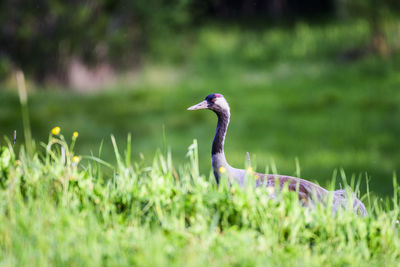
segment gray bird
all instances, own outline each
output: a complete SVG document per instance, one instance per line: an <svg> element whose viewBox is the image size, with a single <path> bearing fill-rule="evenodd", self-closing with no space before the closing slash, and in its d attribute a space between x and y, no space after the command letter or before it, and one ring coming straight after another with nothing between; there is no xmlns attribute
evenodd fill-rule
<svg viewBox="0 0 400 267"><path fill-rule="evenodd" d="M214 175L218 185L221 177L227 177L230 183L237 182L240 186L244 186L248 177L254 177L256 180L256 186L265 186L271 188L275 188L275 184L281 190L286 183L289 190L297 193L302 204L306 206L309 206L316 202L325 202L330 192L333 194L333 210L335 211L340 207L345 207L347 202L346 198L348 194L343 190L329 191L313 183L306 180L294 177L274 174L262 174L246 170L235 168L229 165L225 157L224 150L224 143L227 130L230 119L230 106L222 94L210 94L201 102L188 108L188 110L208 109L215 112L218 119L216 131L212 145L212 154L211 158ZM366 208L360 200L353 196L353 208L355 213L363 216L367 216Z"/></svg>

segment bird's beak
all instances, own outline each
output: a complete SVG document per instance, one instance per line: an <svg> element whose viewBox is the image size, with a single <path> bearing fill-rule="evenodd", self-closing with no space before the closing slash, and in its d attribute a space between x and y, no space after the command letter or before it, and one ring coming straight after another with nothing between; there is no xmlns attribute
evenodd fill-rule
<svg viewBox="0 0 400 267"><path fill-rule="evenodd" d="M201 102L188 108L187 110L192 110L207 109L208 107L208 102L205 100Z"/></svg>

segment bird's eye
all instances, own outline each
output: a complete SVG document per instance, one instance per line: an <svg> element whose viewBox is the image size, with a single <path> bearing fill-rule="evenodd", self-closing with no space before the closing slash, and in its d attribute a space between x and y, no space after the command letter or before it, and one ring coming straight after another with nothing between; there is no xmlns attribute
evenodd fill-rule
<svg viewBox="0 0 400 267"><path fill-rule="evenodd" d="M215 97L210 100L214 103L215 103L217 99L216 97Z"/></svg>

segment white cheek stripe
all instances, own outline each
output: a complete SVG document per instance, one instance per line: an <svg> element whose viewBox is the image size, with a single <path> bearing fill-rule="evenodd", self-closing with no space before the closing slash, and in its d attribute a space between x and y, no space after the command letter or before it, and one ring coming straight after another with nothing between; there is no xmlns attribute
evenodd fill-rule
<svg viewBox="0 0 400 267"><path fill-rule="evenodd" d="M216 104L223 108L224 109L228 110L230 109L228 104L226 100L225 100L221 97L217 97L219 98L216 98L215 104Z"/></svg>

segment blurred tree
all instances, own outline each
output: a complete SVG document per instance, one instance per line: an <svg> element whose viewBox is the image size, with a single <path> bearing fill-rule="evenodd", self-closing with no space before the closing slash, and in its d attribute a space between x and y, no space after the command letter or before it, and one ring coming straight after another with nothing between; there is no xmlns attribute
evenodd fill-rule
<svg viewBox="0 0 400 267"><path fill-rule="evenodd" d="M390 51L384 31L384 21L396 13L400 12L400 0L336 0L340 17L360 17L365 19L368 21L370 30L370 39L369 50L382 56L387 56Z"/></svg>
<svg viewBox="0 0 400 267"><path fill-rule="evenodd" d="M149 53L160 59L159 54L171 52L167 49L162 53L167 41L178 47L172 34L180 33L182 29L190 29L205 20L214 21L230 19L236 23L246 23L253 20L258 23L297 21L299 18L313 20L330 18L335 9L335 3L343 15L364 17L369 21L371 32L371 44L372 50L382 55L388 54L389 49L384 34L382 23L386 16L400 10L400 0L226 0L88 0L84 1L74 0L37 0L33 1L15 0L2 0L0 4L0 78L5 76L13 68L21 68L31 77L41 83L50 77L63 81L67 69L72 60L77 59L88 66L106 62L116 68L123 68L138 64Z"/></svg>
<svg viewBox="0 0 400 267"><path fill-rule="evenodd" d="M110 0L88 0L83 2L78 0L63 1L59 0L39 0L33 1L9 0L0 2L0 77L10 70L11 65L15 68L22 68L25 72L36 80L42 82L50 76L62 80L69 62L73 58L78 58L87 64L94 64L100 61L106 61L117 66L123 66L135 64L143 53L156 38L165 38L166 35L187 22L189 0L173 0L169 1L157 0L118 1Z"/></svg>
<svg viewBox="0 0 400 267"><path fill-rule="evenodd" d="M66 3L54 0L24 1L14 0L16 1L3 1L0 5L0 56L6 58L16 66L33 75L37 80L42 81L49 72L56 73L60 71L67 58L73 54L80 56L88 57L92 56L92 51L97 40L98 34L106 24L103 17L98 14L99 4L97 1L92 1L87 5L80 5L78 1L70 1ZM94 27L92 22L96 22Z"/></svg>
<svg viewBox="0 0 400 267"><path fill-rule="evenodd" d="M199 15L218 20L221 19L229 18L233 19L274 21L291 20L295 20L300 18L319 19L324 16L334 13L334 0L304 0L300 1L296 0L203 0L201 1L192 1L198 15L200 9L202 10Z"/></svg>

